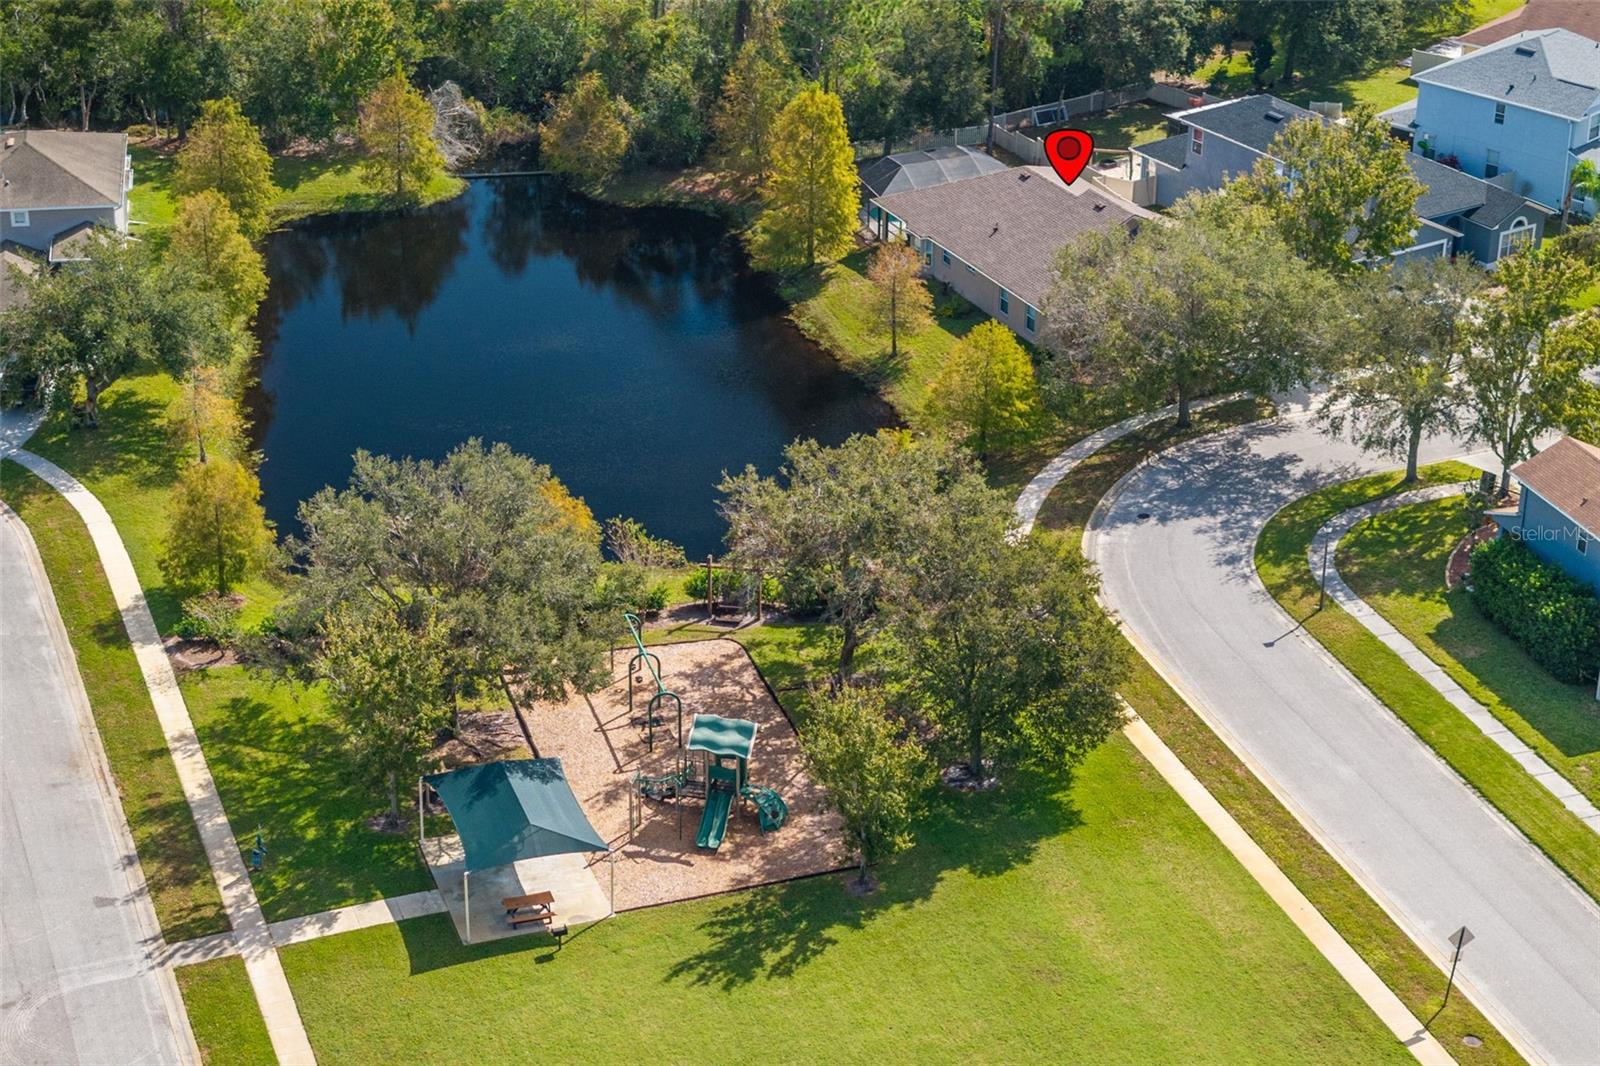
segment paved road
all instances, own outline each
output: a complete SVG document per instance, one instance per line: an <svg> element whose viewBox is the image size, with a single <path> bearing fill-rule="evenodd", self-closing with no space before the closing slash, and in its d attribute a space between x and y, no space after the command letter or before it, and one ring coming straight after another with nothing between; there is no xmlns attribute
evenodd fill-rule
<svg viewBox="0 0 1600 1066"><path fill-rule="evenodd" d="M1449 935L1465 923L1477 937L1465 950L1460 973L1480 1006L1537 1058L1572 1066L1600 1062L1600 909L1464 784L1431 751L1286 617L1258 583L1252 563L1254 542L1265 521L1282 505L1323 485L1381 468L1348 446L1324 439L1305 419L1291 419L1210 437L1180 448L1134 473L1097 516L1085 547L1103 569L1105 596L1147 649L1415 937L1442 953ZM1429 459L1454 449L1433 445Z"/></svg>
<svg viewBox="0 0 1600 1066"><path fill-rule="evenodd" d="M193 1054L172 974L153 968L149 957L158 944L158 928L120 812L114 801L84 696L50 600L41 600L41 577L31 565L19 521L0 512L0 1063L102 1065L190 1062Z"/></svg>

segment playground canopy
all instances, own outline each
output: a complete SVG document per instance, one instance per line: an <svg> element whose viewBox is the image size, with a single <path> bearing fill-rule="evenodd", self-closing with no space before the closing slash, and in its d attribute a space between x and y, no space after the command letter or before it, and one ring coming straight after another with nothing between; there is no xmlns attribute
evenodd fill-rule
<svg viewBox="0 0 1600 1066"><path fill-rule="evenodd" d="M727 718L708 714L696 714L693 719L688 745L688 750L704 750L716 756L729 756L748 761L750 757L757 729L757 723L748 720Z"/></svg>
<svg viewBox="0 0 1600 1066"><path fill-rule="evenodd" d="M567 781L558 757L494 762L425 776L423 780L437 792L450 814L463 845L466 872L501 866L525 859L579 852L608 851L582 810Z"/></svg>

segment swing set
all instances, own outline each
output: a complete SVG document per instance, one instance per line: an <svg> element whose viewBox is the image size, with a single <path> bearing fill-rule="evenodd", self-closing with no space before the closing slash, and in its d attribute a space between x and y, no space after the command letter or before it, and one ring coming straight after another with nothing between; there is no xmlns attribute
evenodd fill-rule
<svg viewBox="0 0 1600 1066"><path fill-rule="evenodd" d="M660 657L646 650L642 638L642 623L637 615L630 612L623 615L636 644L637 651L630 660L627 671L629 711L633 724L643 726L646 734L647 750L653 752L654 727L664 722L657 712L664 702L670 700L676 709L678 746L683 744L682 700L676 693L666 688L662 679ZM636 671L641 663L648 668L656 690L648 700L643 718L634 714L636 681L642 683L642 675L637 675Z"/></svg>

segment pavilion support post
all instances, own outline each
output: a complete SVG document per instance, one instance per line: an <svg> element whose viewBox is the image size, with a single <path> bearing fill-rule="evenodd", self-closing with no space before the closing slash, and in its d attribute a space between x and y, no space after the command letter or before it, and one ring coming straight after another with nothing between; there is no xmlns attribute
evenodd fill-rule
<svg viewBox="0 0 1600 1066"><path fill-rule="evenodd" d="M471 944L470 912L470 872L464 869L462 879L464 903L464 942Z"/></svg>
<svg viewBox="0 0 1600 1066"><path fill-rule="evenodd" d="M608 864L610 868L609 885L610 901L609 899L610 916L614 916L616 912L615 907L615 851L608 851Z"/></svg>
<svg viewBox="0 0 1600 1066"><path fill-rule="evenodd" d="M417 790L417 808L419 832L419 849L426 865L425 836L424 780L419 776Z"/></svg>

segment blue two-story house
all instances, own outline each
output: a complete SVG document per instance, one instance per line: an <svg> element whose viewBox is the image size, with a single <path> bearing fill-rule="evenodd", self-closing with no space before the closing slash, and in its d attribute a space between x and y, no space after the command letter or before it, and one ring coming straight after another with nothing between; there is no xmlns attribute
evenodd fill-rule
<svg viewBox="0 0 1600 1066"><path fill-rule="evenodd" d="M1491 181L1559 213L1572 169L1583 158L1600 165L1600 43L1566 29L1525 31L1412 76L1420 88L1415 102L1385 113L1393 125L1412 134L1414 150L1430 158L1453 157L1465 172ZM1595 203L1573 204L1576 211L1593 214Z"/></svg>
<svg viewBox="0 0 1600 1066"><path fill-rule="evenodd" d="M1600 447L1567 436L1511 470L1522 487L1516 507L1488 512L1504 534L1520 538L1536 555L1600 591L1600 502Z"/></svg>
<svg viewBox="0 0 1600 1066"><path fill-rule="evenodd" d="M1272 142L1291 122L1333 120L1264 93L1175 112L1167 117L1184 131L1160 141L1134 147L1132 151L1146 160L1145 171L1156 175L1154 203L1165 208L1190 192L1219 189L1231 179L1250 173L1261 158L1272 158ZM1551 212L1523 197L1414 152L1407 154L1411 170L1425 190L1416 205L1417 225L1409 246L1395 253L1395 260L1468 254L1479 263L1490 264L1519 248L1540 243Z"/></svg>

